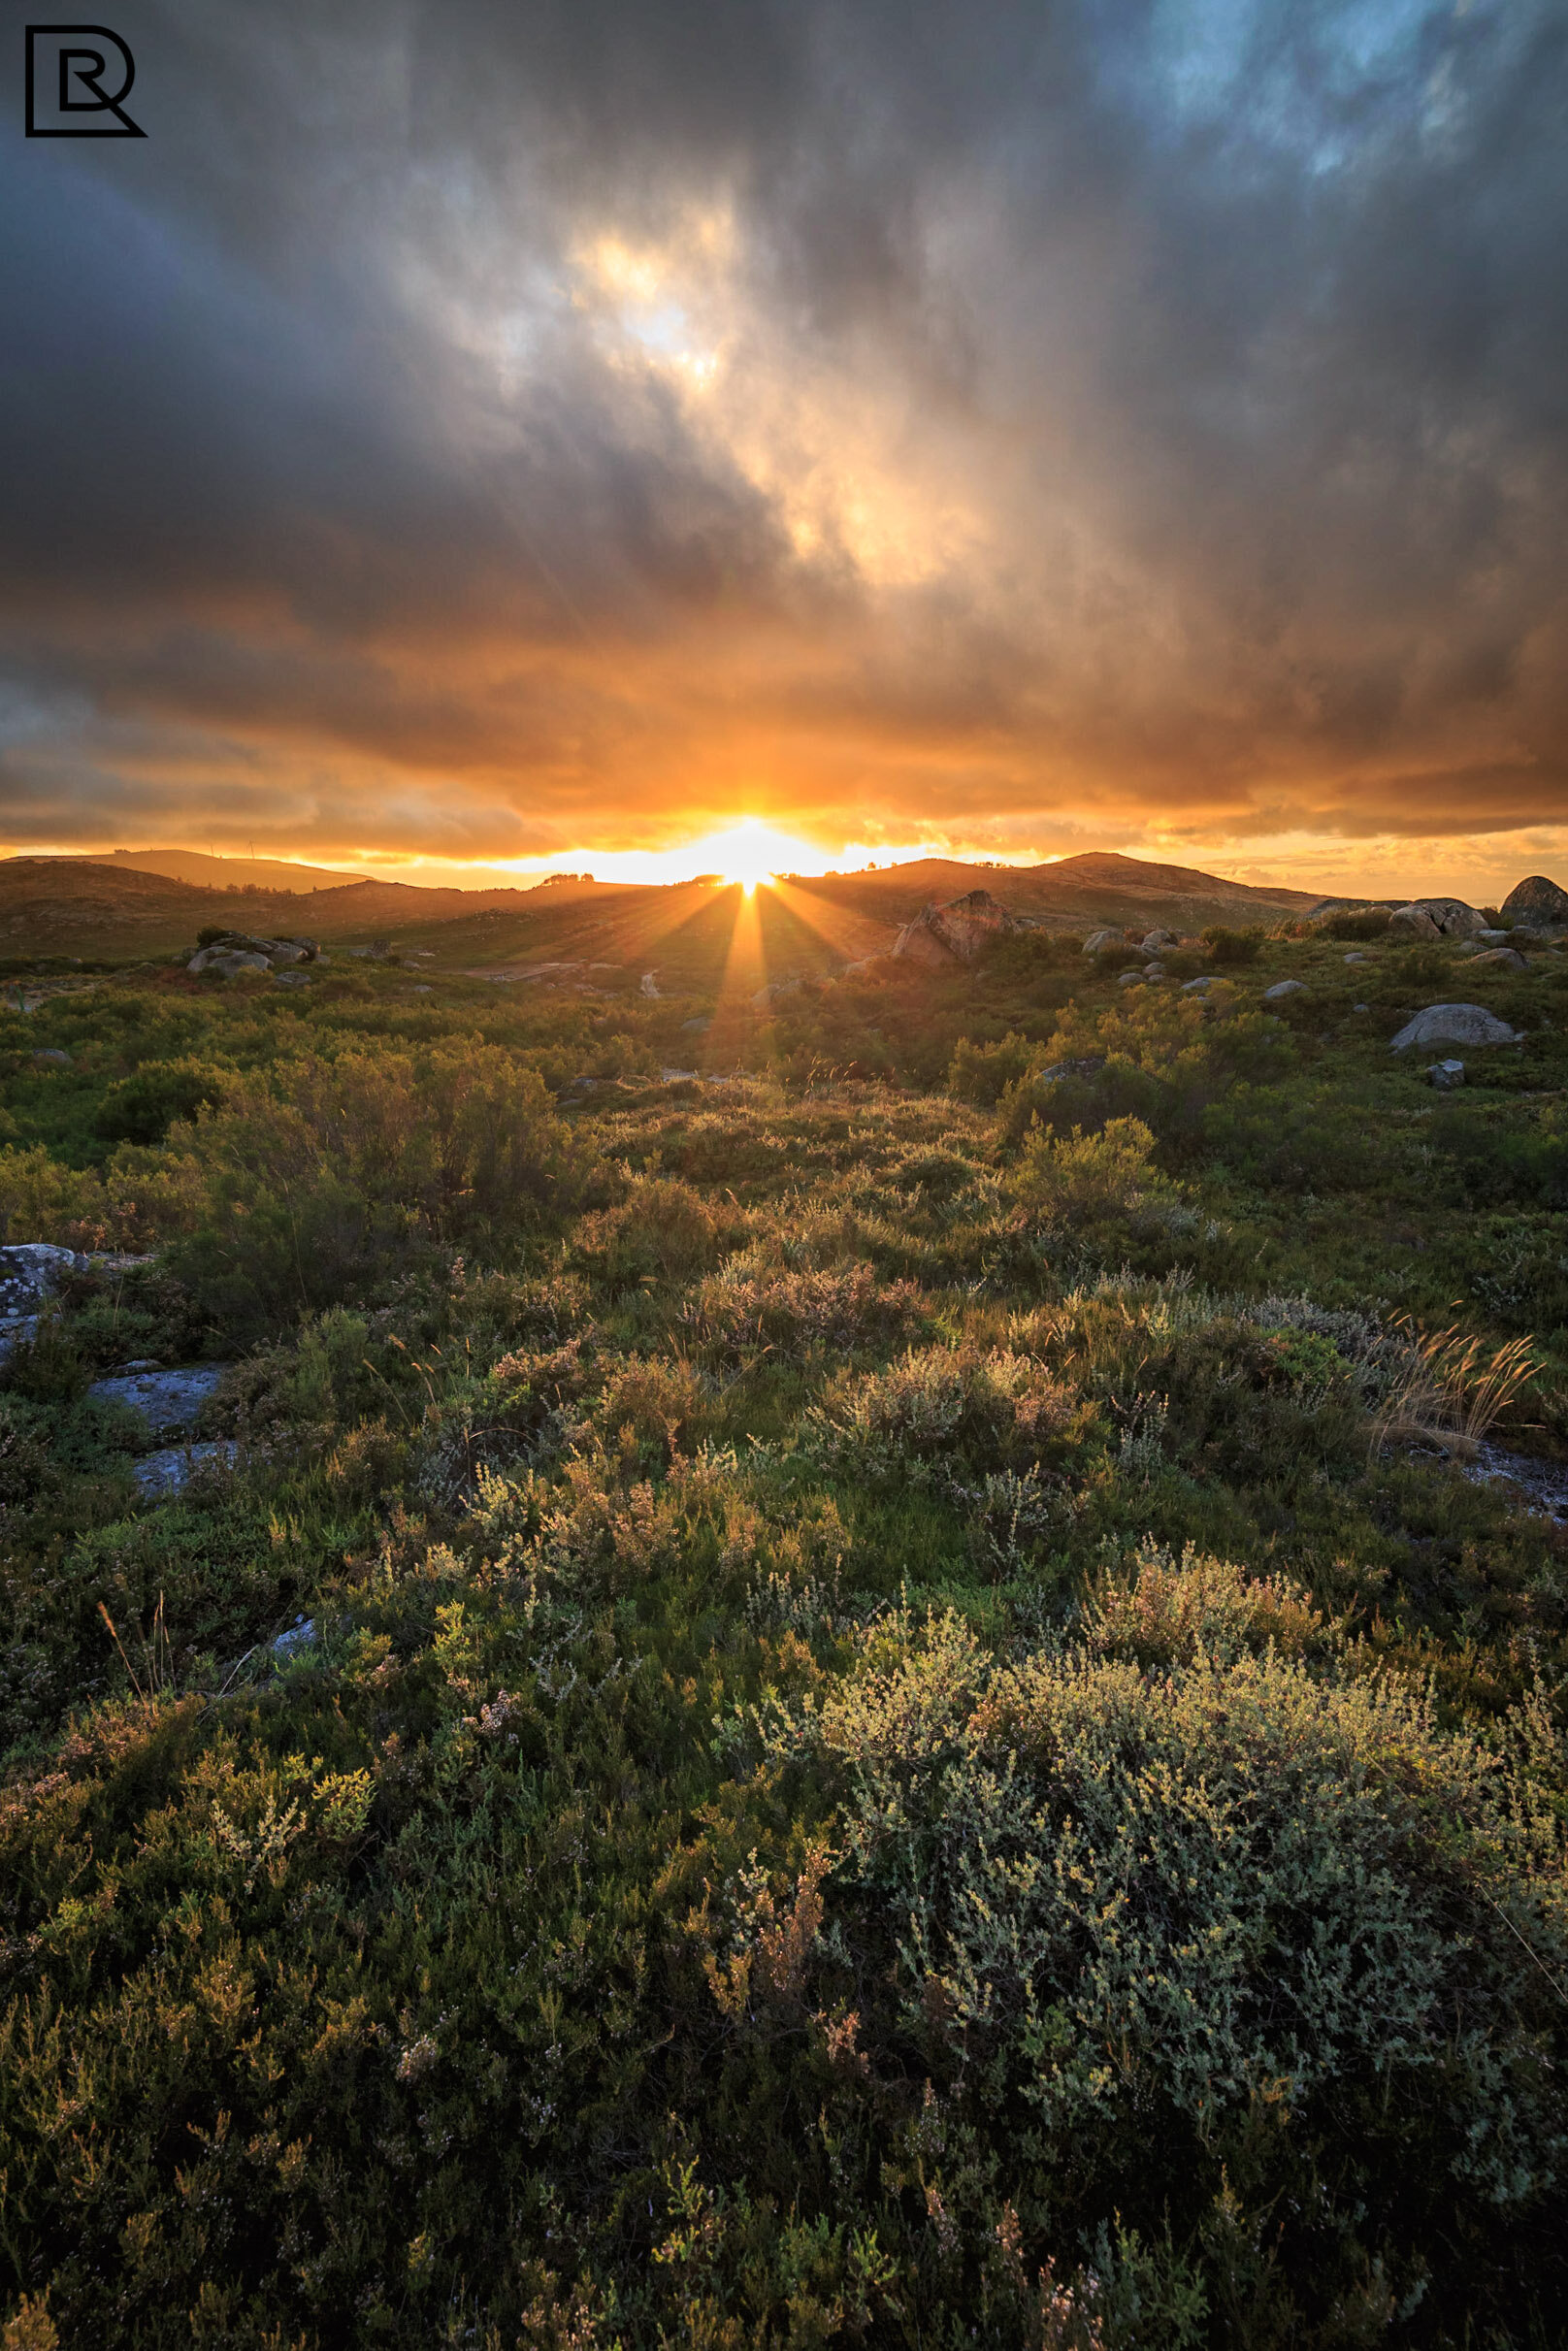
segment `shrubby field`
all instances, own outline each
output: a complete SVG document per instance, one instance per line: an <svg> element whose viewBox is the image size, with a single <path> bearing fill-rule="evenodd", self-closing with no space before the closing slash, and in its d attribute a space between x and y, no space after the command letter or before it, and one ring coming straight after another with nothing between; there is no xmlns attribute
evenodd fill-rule
<svg viewBox="0 0 1568 2351"><path fill-rule="evenodd" d="M1471 971L1451 949L1374 934L1217 935L1141 988L1069 940L1014 936L957 977L885 963L758 1008L705 998L533 995L375 968L282 990L143 967L0 1016L4 1236L82 1253L1 1372L0 2291L13 2351L60 2345L894 2346L1548 2346L1568 2328L1566 1522L1484 1467L1568 1457L1568 958ZM136 1483L150 1432L96 1382L142 1363L224 1365L181 1490L159 1501ZM1388 1042L1414 1009L1462 996L1523 1032L1440 1094Z"/></svg>

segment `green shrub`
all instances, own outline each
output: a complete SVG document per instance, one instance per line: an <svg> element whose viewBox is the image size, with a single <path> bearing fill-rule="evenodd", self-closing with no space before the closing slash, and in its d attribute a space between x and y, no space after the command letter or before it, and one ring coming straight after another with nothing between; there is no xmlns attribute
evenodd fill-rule
<svg viewBox="0 0 1568 2351"><path fill-rule="evenodd" d="M1135 1117L1110 1120L1098 1133L1086 1135L1076 1127L1063 1138L1038 1127L1027 1135L1014 1179L1016 1196L1032 1221L1096 1246L1127 1231L1137 1219L1176 1199L1173 1186L1153 1167L1154 1134Z"/></svg>
<svg viewBox="0 0 1568 2351"><path fill-rule="evenodd" d="M172 1063L145 1068L110 1087L95 1116L95 1131L102 1140L114 1144L125 1142L144 1146L161 1143L176 1121L193 1122L202 1108L215 1108L223 1100L224 1081L220 1073L196 1063Z"/></svg>
<svg viewBox="0 0 1568 2351"><path fill-rule="evenodd" d="M1252 927L1239 931L1221 925L1211 925L1201 931L1200 936L1211 960L1221 967L1250 964L1258 959L1266 935L1261 927Z"/></svg>
<svg viewBox="0 0 1568 2351"><path fill-rule="evenodd" d="M947 1091L959 1099L989 1105L996 1103L1010 1087L1021 1085L1035 1074L1045 1061L1041 1046L1011 1030L999 1041L976 1045L967 1038L960 1039L947 1072Z"/></svg>
<svg viewBox="0 0 1568 2351"><path fill-rule="evenodd" d="M652 1280L689 1280L714 1263L728 1241L739 1238L739 1219L724 1216L692 1186L679 1178L637 1177L620 1203L583 1218L572 1237L572 1256L588 1272L613 1289L622 1290Z"/></svg>

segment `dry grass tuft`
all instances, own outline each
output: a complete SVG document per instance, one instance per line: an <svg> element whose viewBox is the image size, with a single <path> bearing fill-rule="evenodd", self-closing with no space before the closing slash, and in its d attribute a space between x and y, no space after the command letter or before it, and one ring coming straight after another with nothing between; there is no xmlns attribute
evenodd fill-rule
<svg viewBox="0 0 1568 2351"><path fill-rule="evenodd" d="M1375 1417L1371 1448L1374 1455L1393 1442L1436 1445L1453 1453L1473 1454L1496 1421L1545 1365L1531 1339L1519 1337L1488 1351L1482 1338L1464 1335L1457 1325L1430 1334L1414 1325L1405 1368Z"/></svg>

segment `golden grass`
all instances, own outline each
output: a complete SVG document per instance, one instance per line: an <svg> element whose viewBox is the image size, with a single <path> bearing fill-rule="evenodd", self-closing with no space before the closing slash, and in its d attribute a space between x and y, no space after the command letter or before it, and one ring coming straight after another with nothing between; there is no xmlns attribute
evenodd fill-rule
<svg viewBox="0 0 1568 2351"><path fill-rule="evenodd" d="M1411 1343L1405 1370L1375 1417L1371 1451L1376 1453L1391 1443L1422 1443L1438 1446L1451 1453L1470 1455L1545 1364L1532 1340L1521 1336L1488 1350L1482 1338L1465 1335L1456 1324L1432 1334L1410 1324Z"/></svg>

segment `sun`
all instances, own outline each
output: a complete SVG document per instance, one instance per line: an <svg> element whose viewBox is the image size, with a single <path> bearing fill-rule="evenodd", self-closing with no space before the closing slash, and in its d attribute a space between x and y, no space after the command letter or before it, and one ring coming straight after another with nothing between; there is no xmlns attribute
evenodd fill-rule
<svg viewBox="0 0 1568 2351"><path fill-rule="evenodd" d="M747 896L781 870L797 870L813 856L808 845L784 834L753 818L748 818L693 845L692 855L708 869L719 872L727 885L739 885Z"/></svg>

